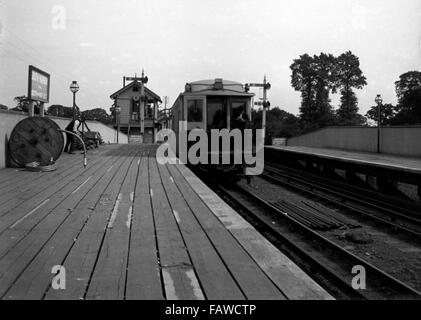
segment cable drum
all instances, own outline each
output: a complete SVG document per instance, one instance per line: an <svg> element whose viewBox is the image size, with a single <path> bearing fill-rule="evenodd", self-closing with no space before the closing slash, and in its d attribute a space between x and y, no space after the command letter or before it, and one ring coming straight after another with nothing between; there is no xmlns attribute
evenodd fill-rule
<svg viewBox="0 0 421 320"><path fill-rule="evenodd" d="M60 131L60 127L51 119L43 117L29 117L19 122L12 131L9 141L9 151L11 160L19 167L36 167L29 164L36 164L39 166L44 167L51 166L60 156L63 150L64 144L64 139L63 135Z"/></svg>

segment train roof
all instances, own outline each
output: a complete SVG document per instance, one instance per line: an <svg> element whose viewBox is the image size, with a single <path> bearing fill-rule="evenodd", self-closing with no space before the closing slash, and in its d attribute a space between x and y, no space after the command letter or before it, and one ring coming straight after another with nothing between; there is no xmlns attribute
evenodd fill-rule
<svg viewBox="0 0 421 320"><path fill-rule="evenodd" d="M255 94L250 93L245 90L245 86L241 83L218 78L214 79L203 80L186 83L184 94L195 95L215 95L244 96L251 97Z"/></svg>

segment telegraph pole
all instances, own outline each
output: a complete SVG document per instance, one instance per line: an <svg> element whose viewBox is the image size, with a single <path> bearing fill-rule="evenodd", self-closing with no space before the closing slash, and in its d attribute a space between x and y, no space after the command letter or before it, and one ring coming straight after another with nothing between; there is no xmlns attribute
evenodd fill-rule
<svg viewBox="0 0 421 320"><path fill-rule="evenodd" d="M168 96L164 96L164 113L166 114L168 99L169 97Z"/></svg>
<svg viewBox="0 0 421 320"><path fill-rule="evenodd" d="M169 98L168 96L165 96L163 97L164 101L164 115L165 127L168 128L167 110L167 105Z"/></svg>

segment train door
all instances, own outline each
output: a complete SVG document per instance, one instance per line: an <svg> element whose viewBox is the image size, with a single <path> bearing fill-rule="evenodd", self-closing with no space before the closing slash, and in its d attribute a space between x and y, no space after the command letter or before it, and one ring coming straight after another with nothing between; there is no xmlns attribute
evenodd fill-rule
<svg viewBox="0 0 421 320"><path fill-rule="evenodd" d="M184 115L183 120L187 121L187 130L189 131L195 129L205 129L206 117L205 107L206 103L206 96L192 96L190 97L185 97L184 102Z"/></svg>
<svg viewBox="0 0 421 320"><path fill-rule="evenodd" d="M183 98L179 97L174 105L171 110L172 118L172 124L171 128L174 132L178 134L179 130L179 125L180 115L181 109L182 99Z"/></svg>

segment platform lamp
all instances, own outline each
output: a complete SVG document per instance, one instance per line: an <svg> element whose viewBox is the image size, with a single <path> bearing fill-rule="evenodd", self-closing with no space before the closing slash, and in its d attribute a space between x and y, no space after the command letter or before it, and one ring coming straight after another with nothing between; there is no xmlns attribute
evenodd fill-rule
<svg viewBox="0 0 421 320"><path fill-rule="evenodd" d="M119 144L119 139L120 123L120 116L121 108L120 106L116 106L115 109L116 114L117 130L117 144Z"/></svg>
<svg viewBox="0 0 421 320"><path fill-rule="evenodd" d="M71 85L70 86L70 90L73 94L73 120L77 119L76 118L76 94L79 90L79 86L77 82L78 81L72 81Z"/></svg>
<svg viewBox="0 0 421 320"><path fill-rule="evenodd" d="M380 153L380 134L381 116L381 108L383 100L380 94L378 94L375 99L375 101L377 105L377 153Z"/></svg>

